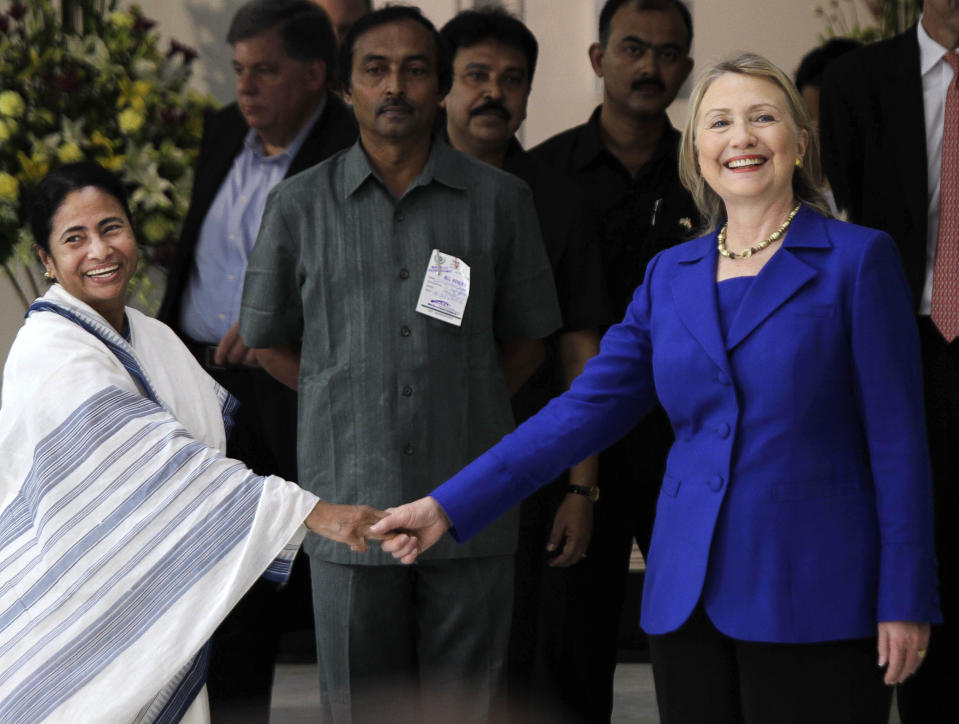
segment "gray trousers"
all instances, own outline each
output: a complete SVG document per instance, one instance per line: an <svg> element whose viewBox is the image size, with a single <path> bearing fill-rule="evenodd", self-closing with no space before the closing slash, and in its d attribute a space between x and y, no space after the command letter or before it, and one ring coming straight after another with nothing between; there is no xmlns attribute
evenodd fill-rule
<svg viewBox="0 0 959 724"><path fill-rule="evenodd" d="M512 606L513 556L422 561L412 566L378 566L342 565L311 558L322 718L323 724L364 724L368 722L454 722L464 724L496 720L505 696L505 665Z"/></svg>

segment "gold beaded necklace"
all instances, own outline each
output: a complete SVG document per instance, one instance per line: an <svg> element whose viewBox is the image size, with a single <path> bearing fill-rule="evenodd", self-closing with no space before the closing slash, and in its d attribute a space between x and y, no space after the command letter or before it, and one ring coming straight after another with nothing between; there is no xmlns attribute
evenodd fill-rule
<svg viewBox="0 0 959 724"><path fill-rule="evenodd" d="M722 227L717 237L717 247L720 254L727 258L735 260L742 259L746 259L768 247L768 246L782 237L788 228L801 207L801 204L797 204L788 215L784 223L774 232L768 237L742 252L732 252L727 249L725 243L728 220Z"/></svg>

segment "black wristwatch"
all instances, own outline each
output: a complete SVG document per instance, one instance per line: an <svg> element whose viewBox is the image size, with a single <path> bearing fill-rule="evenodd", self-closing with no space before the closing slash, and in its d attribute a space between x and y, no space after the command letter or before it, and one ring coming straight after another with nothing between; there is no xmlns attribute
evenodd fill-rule
<svg viewBox="0 0 959 724"><path fill-rule="evenodd" d="M587 497L590 501L594 503L598 500L600 495L598 486L583 486L571 484L567 486L566 492L581 495Z"/></svg>

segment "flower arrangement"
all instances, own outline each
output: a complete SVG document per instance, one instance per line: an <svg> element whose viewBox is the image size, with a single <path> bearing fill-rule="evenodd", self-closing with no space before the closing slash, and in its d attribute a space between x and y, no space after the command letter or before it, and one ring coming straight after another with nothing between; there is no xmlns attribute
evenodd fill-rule
<svg viewBox="0 0 959 724"><path fill-rule="evenodd" d="M35 260L27 220L30 193L42 177L56 165L85 159L94 160L119 174L128 187L141 250L141 264L131 288L142 306L149 306L149 269L170 257L189 203L193 163L198 150L204 114L215 105L213 99L186 88L196 51L174 41L164 50L154 24L136 5L118 10L118 0L60 0L55 8L52 0L13 0L0 15L0 264L25 305L41 292L35 279Z"/></svg>
<svg viewBox="0 0 959 724"><path fill-rule="evenodd" d="M856 5L857 0L830 0L826 4L814 6L814 13L823 19L827 29L820 37L823 42L838 37L844 37L868 43L894 36L904 31L918 20L922 9L922 0L862 0L875 24L861 25Z"/></svg>

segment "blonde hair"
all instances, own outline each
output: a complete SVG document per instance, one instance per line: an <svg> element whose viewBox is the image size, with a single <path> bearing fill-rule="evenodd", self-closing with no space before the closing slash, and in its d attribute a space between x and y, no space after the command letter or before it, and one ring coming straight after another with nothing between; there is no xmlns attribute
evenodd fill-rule
<svg viewBox="0 0 959 724"><path fill-rule="evenodd" d="M716 228L726 215L724 204L719 195L705 183L699 164L696 143L697 123L703 97L713 82L721 76L729 73L761 78L771 81L783 91L791 119L798 132L807 131L808 143L802 158L803 166L795 170L792 181L794 197L826 216L833 216L822 192L822 176L818 137L807 110L794 84L784 72L764 57L751 53L744 53L734 58L721 62L710 69L697 81L690 98L689 113L682 135L679 156L679 173L682 183L690 192L706 224L706 233Z"/></svg>

